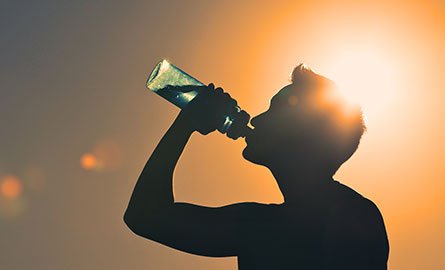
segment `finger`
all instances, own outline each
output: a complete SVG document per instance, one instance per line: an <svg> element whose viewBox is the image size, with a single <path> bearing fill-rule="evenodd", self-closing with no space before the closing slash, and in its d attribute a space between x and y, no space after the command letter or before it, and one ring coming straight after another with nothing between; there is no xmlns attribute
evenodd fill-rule
<svg viewBox="0 0 445 270"><path fill-rule="evenodd" d="M232 125L227 131L227 135L229 138L236 139L245 133L246 128L248 123L250 119L250 116L246 111L242 110L237 113L235 120Z"/></svg>
<svg viewBox="0 0 445 270"><path fill-rule="evenodd" d="M221 99L222 100L230 107L231 105L232 107L237 105L237 101L230 96L231 95L227 93L223 93L220 95L222 96Z"/></svg>
<svg viewBox="0 0 445 270"><path fill-rule="evenodd" d="M227 134L227 138L228 137L231 139L235 140L240 136L236 136L238 135L231 133L233 132L227 132L226 136Z"/></svg>
<svg viewBox="0 0 445 270"><path fill-rule="evenodd" d="M244 125L245 125L249 122L250 118L250 116L246 111L242 110L241 110L238 117L240 122Z"/></svg>
<svg viewBox="0 0 445 270"><path fill-rule="evenodd" d="M198 91L200 93L210 92L208 90L208 86L196 85L186 85L184 86L175 86L182 92L187 92Z"/></svg>
<svg viewBox="0 0 445 270"><path fill-rule="evenodd" d="M242 127L241 123L240 123L235 120L235 121L230 127L227 131L226 136L232 139L236 139L240 137L242 131Z"/></svg>
<svg viewBox="0 0 445 270"><path fill-rule="evenodd" d="M216 92L220 94L221 94L225 91L220 87L219 87L215 89Z"/></svg>
<svg viewBox="0 0 445 270"><path fill-rule="evenodd" d="M227 105L229 109L229 112L232 113L236 113L238 112L237 101L231 98L227 100Z"/></svg>

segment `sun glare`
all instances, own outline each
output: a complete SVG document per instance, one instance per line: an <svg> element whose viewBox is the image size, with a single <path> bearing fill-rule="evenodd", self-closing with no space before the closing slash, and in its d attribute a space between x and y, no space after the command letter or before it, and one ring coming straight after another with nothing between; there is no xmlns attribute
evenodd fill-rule
<svg viewBox="0 0 445 270"><path fill-rule="evenodd" d="M328 71L328 77L335 81L345 98L354 103L360 104L367 116L373 116L379 113L383 108L391 99L392 91L394 86L393 83L394 76L392 66L387 62L383 56L371 51L349 52L339 56L333 63Z"/></svg>

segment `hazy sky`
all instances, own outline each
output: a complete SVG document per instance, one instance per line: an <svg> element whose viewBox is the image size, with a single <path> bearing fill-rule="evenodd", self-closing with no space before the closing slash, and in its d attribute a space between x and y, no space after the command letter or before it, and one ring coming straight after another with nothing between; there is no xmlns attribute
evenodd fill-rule
<svg viewBox="0 0 445 270"><path fill-rule="evenodd" d="M441 1L85 1L17 1L0 2L0 128L0 268L9 269L236 269L236 258L215 259L186 254L135 236L124 225L122 217L134 184L149 155L178 112L176 108L143 87L148 74L160 59L166 58L205 83L213 82L232 94L243 108L254 116L266 109L271 96L287 83L293 67L302 62L338 83L348 97L362 104L368 127L358 152L340 169L335 178L373 200L383 213L391 246L389 267L396 270L445 269L443 253L445 249L445 128L443 123L445 115L445 3ZM283 199L269 171L241 159L244 140L232 141L217 133L206 136L194 135L181 160L175 175L175 195L177 200L212 206L242 201L279 202Z"/></svg>

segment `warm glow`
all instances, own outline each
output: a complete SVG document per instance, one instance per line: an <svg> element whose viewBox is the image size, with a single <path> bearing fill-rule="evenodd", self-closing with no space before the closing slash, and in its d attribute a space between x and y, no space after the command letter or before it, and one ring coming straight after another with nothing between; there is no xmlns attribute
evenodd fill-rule
<svg viewBox="0 0 445 270"><path fill-rule="evenodd" d="M3 178L0 184L0 188L1 194L5 197L9 199L13 199L19 197L22 192L22 184L18 178L14 176L10 175Z"/></svg>
<svg viewBox="0 0 445 270"><path fill-rule="evenodd" d="M97 158L94 155L90 154L84 154L81 158L81 166L86 170L92 170L96 168L98 164Z"/></svg>
<svg viewBox="0 0 445 270"><path fill-rule="evenodd" d="M333 63L327 71L326 75L336 83L344 97L353 102L361 105L366 116L373 116L381 112L391 99L393 91L395 76L393 69L395 68L390 64L385 56L380 54L376 49L365 49L360 51L348 50L342 54L338 54L338 58L334 59Z"/></svg>
<svg viewBox="0 0 445 270"><path fill-rule="evenodd" d="M290 106L296 106L298 103L298 97L296 96L291 96L288 98L288 102Z"/></svg>
<svg viewBox="0 0 445 270"><path fill-rule="evenodd" d="M121 167L121 150L118 144L114 140L108 139L104 139L99 141L89 153L84 154L81 158L81 165L83 169L88 170L104 171L115 170Z"/></svg>
<svg viewBox="0 0 445 270"><path fill-rule="evenodd" d="M34 191L42 191L46 185L46 178L45 173L42 168L41 168L37 166L30 166L25 169L23 177L24 184L29 190Z"/></svg>
<svg viewBox="0 0 445 270"><path fill-rule="evenodd" d="M367 128L357 151L338 171L335 178L376 203L385 221L390 243L389 270L445 270L445 105L445 0L384 1L366 0L342 0L332 1L303 0L299 1L166 1L111 2L105 7L94 1L86 7L82 1L72 1L68 9L59 1L43 1L24 9L18 1L10 1L1 9L8 12L2 19L2 86L5 90L0 101L2 131L0 166L0 231L1 269L47 269L48 253L53 257L51 269L64 269L75 253L77 269L114 269L131 268L166 269L237 269L237 258L198 258L149 242L143 245L134 240L121 219L132 190L145 163L178 114L179 109L145 88L145 80L155 64L165 58L205 84L213 83L227 92L253 117L267 110L272 96L289 83L289 75L298 64L305 63L315 72L334 81L343 97L362 106ZM220 206L236 202L282 203L284 198L270 170L246 161L242 155L246 140L232 140L217 132L204 136L195 132L187 144L174 172L174 200L208 206ZM298 107L298 99L291 97L285 102ZM69 248L60 248L65 242L70 243Z"/></svg>
<svg viewBox="0 0 445 270"><path fill-rule="evenodd" d="M113 170L118 169L121 165L122 160L121 159L121 150L118 144L114 140L110 139L103 139L96 144L92 152L97 159L97 163L96 168L102 170Z"/></svg>

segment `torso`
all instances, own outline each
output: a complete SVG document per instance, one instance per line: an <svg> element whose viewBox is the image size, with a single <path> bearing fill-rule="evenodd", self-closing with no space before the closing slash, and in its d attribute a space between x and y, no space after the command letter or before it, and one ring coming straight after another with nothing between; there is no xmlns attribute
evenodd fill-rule
<svg viewBox="0 0 445 270"><path fill-rule="evenodd" d="M333 182L328 188L302 202L296 207L290 207L285 204L281 205L272 205L254 214L260 217L261 222L246 226L244 234L243 248L239 251L238 264L240 270L258 269L329 269L329 261L345 254L357 246L347 235L349 230L356 230L355 226L367 226L362 224L356 224L355 220L361 220L357 217L362 212L362 208L366 208L366 199L359 194L337 182ZM343 238L339 239L340 234Z"/></svg>

